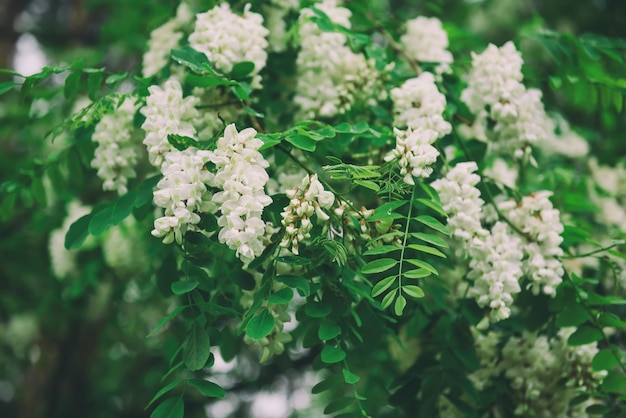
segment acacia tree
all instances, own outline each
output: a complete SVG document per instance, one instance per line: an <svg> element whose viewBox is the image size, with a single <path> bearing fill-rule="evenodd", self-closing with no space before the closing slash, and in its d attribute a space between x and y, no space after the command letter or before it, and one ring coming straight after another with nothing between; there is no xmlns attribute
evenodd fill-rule
<svg viewBox="0 0 626 418"><path fill-rule="evenodd" d="M625 40L589 34L577 36L547 30L536 16L517 22L515 40L489 44L478 32L491 9L475 10L472 30L461 25L467 3L444 9L436 3L304 1L274 0L267 2L181 2L169 16L157 12L141 61L122 72L99 66L102 56L86 56L26 77L6 69L12 80L0 84L7 154L2 192L3 249L9 256L2 270L11 291L2 296L5 412L18 416L131 416L172 417L216 415L254 416L249 398L287 380L291 399L302 384L316 396L309 408L283 412L295 416L560 416L623 416L626 384L624 350L626 171L619 157L624 143L610 140L623 125ZM224 362L237 364L224 373ZM522 45L532 58L525 63ZM600 150L594 141L607 137Z"/></svg>

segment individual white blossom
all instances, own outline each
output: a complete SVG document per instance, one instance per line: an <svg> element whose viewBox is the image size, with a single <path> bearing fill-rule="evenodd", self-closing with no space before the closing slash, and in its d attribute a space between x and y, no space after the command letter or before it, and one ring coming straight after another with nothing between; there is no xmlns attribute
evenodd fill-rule
<svg viewBox="0 0 626 418"><path fill-rule="evenodd" d="M535 295L541 291L547 295L554 296L556 292L556 287L561 283L564 272L562 264L558 258L563 255L563 250L559 247L563 239L560 235L564 229L560 219L560 213L553 206L549 199L552 193L547 191L540 191L524 197L520 202L508 201L503 202L498 205L500 209L517 228L525 235L527 242L524 246L526 257L524 264L524 272L530 281L529 286Z"/></svg>
<svg viewBox="0 0 626 418"><path fill-rule="evenodd" d="M178 244L182 244L182 238L187 231L196 229L195 225L200 221L200 213L215 212L215 205L212 201L212 194L207 186L213 185L213 174L204 167L211 155L210 151L199 150L191 147L181 151L174 149L165 154L165 158L161 168L163 177L159 182L155 191L153 200L155 205L163 209L163 215L155 220L152 235L163 239L164 244L171 243L175 240Z"/></svg>
<svg viewBox="0 0 626 418"><path fill-rule="evenodd" d="M141 128L147 133L143 142L147 147L150 163L158 168L164 160L164 155L174 149L168 141L168 134L175 134L192 137L197 133L192 122L199 118L199 112L195 107L198 102L198 98L191 96L183 98L182 84L172 77L165 82L163 87L154 85L148 88L149 94L146 100L146 105L140 111L146 118Z"/></svg>
<svg viewBox="0 0 626 418"><path fill-rule="evenodd" d="M385 161L391 161L397 158L400 169L400 173L404 178L404 182L411 185L415 184L413 178L418 177L428 178L433 171L432 164L435 163L440 152L432 145L438 137L438 133L431 129L427 129L418 128L414 130L410 128L406 131L402 131L394 128L394 132L396 136L396 148L384 157Z"/></svg>
<svg viewBox="0 0 626 418"><path fill-rule="evenodd" d="M282 224L285 228L285 234L280 244L281 247L290 249L292 253L299 254L299 243L304 240L310 237L310 232L313 227L312 216L316 213L318 221L327 222L330 218L328 214L322 209L330 209L334 203L335 197L333 193L324 189L316 174L307 175L302 180L299 187L295 187L287 191L286 194L290 201L289 205L284 208L281 214L282 218Z"/></svg>
<svg viewBox="0 0 626 418"><path fill-rule="evenodd" d="M178 7L176 16L152 31L148 43L148 48L143 57L143 77L151 77L155 75L164 67L169 63L171 50L177 47L184 34L183 31L184 27L189 24L193 17L193 14L189 7L186 3L182 2Z"/></svg>
<svg viewBox="0 0 626 418"><path fill-rule="evenodd" d="M131 98L127 98L124 102L111 113L104 115L96 126L91 139L97 144L91 166L97 170L97 174L103 181L103 190L115 190L120 195L127 193L127 180L136 176L135 167L140 155L139 145L133 139L133 118L138 107Z"/></svg>
<svg viewBox="0 0 626 418"><path fill-rule="evenodd" d="M522 157L528 154L530 145L545 140L553 135L554 125L546 114L541 99L541 92L536 89L526 89L522 82L523 78L521 70L523 59L511 41L499 48L491 43L482 54L472 53L472 67L468 79L468 87L461 93L461 98L476 116L473 129L478 139L488 138L491 150L496 153L513 154L517 157ZM488 128L491 122L494 128Z"/></svg>
<svg viewBox="0 0 626 418"><path fill-rule="evenodd" d="M80 248L69 250L64 247L65 237L71 225L77 220L91 212L91 208L82 204L75 200L70 202L67 208L67 215L61 227L51 232L48 244L51 266L53 274L59 279L63 279L70 276L78 274L78 266L76 260L76 256L80 251L91 248L95 243L93 237L89 237Z"/></svg>
<svg viewBox="0 0 626 418"><path fill-rule="evenodd" d="M300 21L300 50L296 61L298 77L294 102L300 107L300 113L303 118L330 117L346 112L357 101L366 101L374 97L380 97L385 91L378 86L379 77L372 62L368 62L362 54L352 52L347 45L346 35L338 32L323 32L310 18L315 15L311 9L306 8L301 10ZM333 23L349 28L351 12L346 8L337 6L337 0L325 0L314 6L325 13Z"/></svg>
<svg viewBox="0 0 626 418"><path fill-rule="evenodd" d="M391 90L391 97L393 102L394 116L394 126L401 128L410 128L414 129L421 128L431 129L437 132L440 138L450 133L452 129L451 124L443 119L443 113L446 107L446 99L444 95L440 93L435 83L435 78L431 73L423 72L418 77L407 80L399 87Z"/></svg>
<svg viewBox="0 0 626 418"><path fill-rule="evenodd" d="M453 56L448 50L449 43L447 34L443 28L440 19L433 17L429 18L420 16L407 21L406 33L401 38L401 43L407 53L413 58L419 62L423 62L436 63L440 64L435 71L439 74L451 71L450 66L453 61Z"/></svg>
<svg viewBox="0 0 626 418"><path fill-rule="evenodd" d="M265 240L266 224L261 218L263 209L271 203L272 199L265 194L264 188L269 178L265 169L270 165L258 150L263 143L260 139L256 138L256 130L248 127L239 133L232 123L226 127L224 134L217 142L217 149L210 154L210 160L215 164L217 171L213 180L215 186L223 189L213 197L213 202L220 205L221 215L218 219L218 224L221 228L218 237L220 242L235 250L238 257L246 264L262 253L265 247Z"/></svg>
<svg viewBox="0 0 626 418"><path fill-rule="evenodd" d="M235 64L242 62L250 62L254 63L252 87L257 89L261 87L261 78L259 74L266 64L268 43L266 38L270 32L263 26L263 17L259 14L250 11L250 4L246 5L241 16L232 12L228 3L222 3L205 13L201 13L196 16L196 21L194 30L189 37L190 46L206 55L214 67L219 71L226 74L232 70Z"/></svg>

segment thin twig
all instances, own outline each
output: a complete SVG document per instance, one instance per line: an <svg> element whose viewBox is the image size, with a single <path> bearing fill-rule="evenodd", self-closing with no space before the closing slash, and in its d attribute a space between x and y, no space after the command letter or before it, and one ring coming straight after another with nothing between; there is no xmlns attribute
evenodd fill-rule
<svg viewBox="0 0 626 418"><path fill-rule="evenodd" d="M396 42L393 38L379 22L375 23L376 30L380 32L384 36L388 43L392 48L395 52L403 56L409 63L415 72L418 76L423 72L415 58L411 57L403 47Z"/></svg>

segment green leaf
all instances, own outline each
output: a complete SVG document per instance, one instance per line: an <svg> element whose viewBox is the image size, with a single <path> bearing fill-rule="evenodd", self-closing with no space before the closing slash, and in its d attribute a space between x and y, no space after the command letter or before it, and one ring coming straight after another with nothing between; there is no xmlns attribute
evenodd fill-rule
<svg viewBox="0 0 626 418"><path fill-rule="evenodd" d="M323 349L321 353L321 360L325 363L332 364L343 361L346 357L346 353L340 348L334 346L326 345Z"/></svg>
<svg viewBox="0 0 626 418"><path fill-rule="evenodd" d="M128 72L122 72L124 73L119 73L110 75L106 78L105 83L108 85L113 85L124 79L128 76Z"/></svg>
<svg viewBox="0 0 626 418"><path fill-rule="evenodd" d="M306 315L313 318L321 318L325 317L330 314L332 310L331 306L318 302L308 302L305 306L304 310Z"/></svg>
<svg viewBox="0 0 626 418"><path fill-rule="evenodd" d="M246 333L248 337L254 340L259 340L269 335L274 328L275 324L274 318L273 316L266 307L261 309L260 313L253 317L249 322L246 328Z"/></svg>
<svg viewBox="0 0 626 418"><path fill-rule="evenodd" d="M575 301L571 301L571 303L567 304L562 311L557 314L555 323L557 327L577 327L585 322L590 319L589 314L582 304L576 303Z"/></svg>
<svg viewBox="0 0 626 418"><path fill-rule="evenodd" d="M177 281L172 283L171 286L172 293L176 295L187 293L195 289L200 283L196 280L186 280L182 281Z"/></svg>
<svg viewBox="0 0 626 418"><path fill-rule="evenodd" d="M342 369L342 371L344 378L345 383L349 384L353 384L357 383L360 379L360 377L346 369Z"/></svg>
<svg viewBox="0 0 626 418"><path fill-rule="evenodd" d="M386 254L390 252L401 250L401 247L399 247L391 245L381 245L383 246L374 247L368 250L363 253L364 256L375 255Z"/></svg>
<svg viewBox="0 0 626 418"><path fill-rule="evenodd" d="M582 326L569 336L567 343L571 346L576 346L588 344L603 339L604 336L602 332L599 330L590 326Z"/></svg>
<svg viewBox="0 0 626 418"><path fill-rule="evenodd" d="M189 137L176 134L168 134L167 137L168 142L175 148L180 151L184 151L186 149L191 147L198 148L200 144L194 139Z"/></svg>
<svg viewBox="0 0 626 418"><path fill-rule="evenodd" d="M65 98L68 100L72 100L76 95L78 91L80 82L81 72L79 71L74 71L69 74L65 80L64 91Z"/></svg>
<svg viewBox="0 0 626 418"><path fill-rule="evenodd" d="M88 90L88 96L90 100L95 101L97 100L97 94L99 90L102 83L103 77L103 70L99 70L101 71L91 72L88 76L87 80Z"/></svg>
<svg viewBox="0 0 626 418"><path fill-rule="evenodd" d="M447 217L447 215L445 211L439 203L435 201L422 198L418 198L417 197L416 202L433 210L441 215L445 217Z"/></svg>
<svg viewBox="0 0 626 418"><path fill-rule="evenodd" d="M69 250L79 248L82 244L89 234L89 224L94 214L90 213L80 218L72 224L66 234L64 244L65 248Z"/></svg>
<svg viewBox="0 0 626 418"><path fill-rule="evenodd" d="M279 276L275 276L274 279L280 282L285 284L290 287L296 289L305 297L310 295L311 291L309 282L303 277L299 276L287 275L283 275Z"/></svg>
<svg viewBox="0 0 626 418"><path fill-rule="evenodd" d="M197 389L199 392L208 397L223 399L226 395L226 391L219 385L209 381L202 379L191 379L188 383L193 387Z"/></svg>
<svg viewBox="0 0 626 418"><path fill-rule="evenodd" d="M405 298L403 295L399 295L395 302L394 309L396 316L400 316L402 315L407 303Z"/></svg>
<svg viewBox="0 0 626 418"><path fill-rule="evenodd" d="M354 402L354 398L350 397L342 397L331 402L325 407L323 413L327 415L341 410L349 406Z"/></svg>
<svg viewBox="0 0 626 418"><path fill-rule="evenodd" d="M205 54L198 51L189 46L185 46L179 49L173 49L171 52L171 58L178 63L188 68L192 71L199 74L215 74L208 59Z"/></svg>
<svg viewBox="0 0 626 418"><path fill-rule="evenodd" d="M4 82L0 83L0 95L2 95L13 89L15 86L19 85L18 83L10 81L6 81L8 82Z"/></svg>
<svg viewBox="0 0 626 418"><path fill-rule="evenodd" d="M135 200L134 207L141 207L152 201L153 195L153 189L156 185L163 177L163 176L159 174L145 179L144 181L137 190Z"/></svg>
<svg viewBox="0 0 626 418"><path fill-rule="evenodd" d="M231 90L240 101L245 102L251 100L250 96L251 90L250 86L246 83L242 82L231 86Z"/></svg>
<svg viewBox="0 0 626 418"><path fill-rule="evenodd" d="M387 309L392 304L393 300L397 293L397 289L394 289L394 290L388 293L383 299L381 303L382 303L382 305L383 309Z"/></svg>
<svg viewBox="0 0 626 418"><path fill-rule="evenodd" d="M157 400L166 393L168 392L180 384L181 380L177 380L173 382L172 382L164 387L158 391L152 399L147 405L144 409L146 409L149 407Z"/></svg>
<svg viewBox="0 0 626 418"><path fill-rule="evenodd" d="M167 399L156 408L150 416L150 418L183 418L184 414L184 403L182 397L175 398L171 398Z"/></svg>
<svg viewBox="0 0 626 418"><path fill-rule="evenodd" d="M403 276L410 279L418 279L430 276L432 273L424 268L420 268L415 270L411 270L403 272Z"/></svg>
<svg viewBox="0 0 626 418"><path fill-rule="evenodd" d="M356 179L358 180L354 180L354 184L359 185L368 189L372 190L376 192L380 190L380 186L376 183L374 181L366 180L360 180Z"/></svg>
<svg viewBox="0 0 626 418"><path fill-rule="evenodd" d="M413 237L421 240L431 244L437 246L445 248L449 248L448 244L445 240L438 236L434 234L422 233L411 233L410 235Z"/></svg>
<svg viewBox="0 0 626 418"><path fill-rule="evenodd" d="M615 366L619 364L619 358L609 349L604 349L597 352L594 357L591 364L593 370L597 371L602 370L610 370Z"/></svg>
<svg viewBox="0 0 626 418"><path fill-rule="evenodd" d="M169 314L162 318L161 319L157 324L155 328L147 335L147 337L151 337L152 336L156 333L168 322L180 313L185 309L188 307L186 306L180 306L175 309Z"/></svg>
<svg viewBox="0 0 626 418"><path fill-rule="evenodd" d="M111 226L111 217L113 209L113 205L107 205L94 214L89 224L89 233L95 236L99 235Z"/></svg>
<svg viewBox="0 0 626 418"><path fill-rule="evenodd" d="M306 258L298 256L279 256L281 257L276 257L275 261L291 265L302 266L306 265L311 264L310 260Z"/></svg>
<svg viewBox="0 0 626 418"><path fill-rule="evenodd" d="M409 296L415 298L419 298L417 299L424 297L425 295L423 291L419 286L415 285L403 285L402 288L403 292L407 294Z"/></svg>
<svg viewBox="0 0 626 418"><path fill-rule="evenodd" d="M620 373L613 371L609 371L608 375L604 379L601 388L604 391L613 393L624 394L626 391L626 376Z"/></svg>
<svg viewBox="0 0 626 418"><path fill-rule="evenodd" d="M409 202L403 200L401 201L395 201L386 203L382 205L376 209L374 214L367 219L369 223L370 222L378 220L389 219L403 218L404 216L393 212L407 203Z"/></svg>
<svg viewBox="0 0 626 418"><path fill-rule="evenodd" d="M31 187L31 192L34 199L40 207L46 207L47 203L46 192L43 183L43 177L40 175L35 175L32 180Z"/></svg>
<svg viewBox="0 0 626 418"><path fill-rule="evenodd" d="M193 324L187 335L184 345L183 352L183 360L185 365L189 370L194 371L202 369L205 365L211 353L210 350L211 346L210 343L209 336L205 329L196 320Z"/></svg>
<svg viewBox="0 0 626 418"><path fill-rule="evenodd" d="M438 275L438 271L430 264L422 260L410 259L405 260L409 263L421 268L425 269L436 275Z"/></svg>
<svg viewBox="0 0 626 418"><path fill-rule="evenodd" d="M119 224L121 222L132 213L136 197L134 191L130 191L119 198L118 199L113 206L111 217L111 223L115 225Z"/></svg>
<svg viewBox="0 0 626 418"><path fill-rule="evenodd" d="M618 316L612 313L608 312L604 312L599 315L598 320L599 324L604 327L626 328L626 322L622 321Z"/></svg>
<svg viewBox="0 0 626 418"><path fill-rule="evenodd" d="M421 215L414 218L414 219L433 229L446 235L450 237L450 233L447 227L440 222L436 218L426 215Z"/></svg>
<svg viewBox="0 0 626 418"><path fill-rule="evenodd" d="M325 341L330 340L338 336L341 332L341 327L336 324L332 323L328 321L321 321L320 326L318 332L318 336L320 340Z"/></svg>
<svg viewBox="0 0 626 418"><path fill-rule="evenodd" d="M245 78L251 74L255 70L255 66L253 62L246 61L244 62L240 62L235 64L232 69L229 75L230 79L240 80Z"/></svg>
<svg viewBox="0 0 626 418"><path fill-rule="evenodd" d="M383 293L388 289L390 288L397 276L390 276L388 277L383 279L378 282L372 289L371 295L372 297L376 297Z"/></svg>
<svg viewBox="0 0 626 418"><path fill-rule="evenodd" d="M390 258L381 258L368 263L361 268L361 273L366 274L371 274L383 272L393 267L398 264L398 261Z"/></svg>
<svg viewBox="0 0 626 418"><path fill-rule="evenodd" d="M306 136L300 135L294 135L286 137L286 141L290 143L294 146L301 149L306 151L311 152L315 151L316 147L316 142L310 138Z"/></svg>
<svg viewBox="0 0 626 418"><path fill-rule="evenodd" d="M314 386L311 390L311 394L318 394L330 389L343 383L343 381L339 375L334 374L327 379L321 381Z"/></svg>
<svg viewBox="0 0 626 418"><path fill-rule="evenodd" d="M428 246L416 244L411 244L406 247L416 250L417 251L418 251L434 255L439 257L446 258L446 255L440 251L434 248Z"/></svg>
<svg viewBox="0 0 626 418"><path fill-rule="evenodd" d="M279 290L272 294L268 299L268 303L279 304L284 304L288 303L292 300L293 296L293 290L288 287Z"/></svg>

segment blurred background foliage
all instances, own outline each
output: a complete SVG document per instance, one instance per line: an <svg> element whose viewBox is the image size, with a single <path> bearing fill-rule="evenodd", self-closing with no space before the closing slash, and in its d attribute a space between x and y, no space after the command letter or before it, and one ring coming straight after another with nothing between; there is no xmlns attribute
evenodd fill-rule
<svg viewBox="0 0 626 418"><path fill-rule="evenodd" d="M72 104L57 99L65 78L58 73L18 103L0 101L0 186L7 197L1 204L0 279L4 287L0 295L0 417L147 417L146 402L152 397L180 337L174 334L146 340L145 336L171 304L154 284L169 271L132 272L123 280L96 260L102 259L99 248L80 253L80 276L62 283L51 274L47 237L65 218L63 202L36 202L43 172L42 161L59 151L64 140L63 134L52 143L46 135ZM379 23L398 40L403 20L420 15L440 17L449 35L451 50L460 64L470 66L470 51L481 51L490 41L500 45L511 38L520 46L524 57L527 84L542 88L547 109L557 107L578 130L584 133L600 163L614 165L626 156L625 130L626 66L623 61L626 44L626 1L616 0L451 0L429 1L389 0L345 0L353 12L354 31L370 31ZM174 14L178 0L0 0L0 68L37 72L39 66L83 60L85 67L105 67L108 74L138 69L150 32ZM314 354L293 361L281 357L261 372L252 360L236 371L228 371L239 400L231 416L250 416L256 392L262 390L296 391L302 369L310 364ZM74 173L66 184L67 196L83 193L84 185L96 175L79 176L82 169L70 171ZM204 399L187 396L186 409L188 416L204 416ZM96 205L98 195L81 195L83 202ZM153 257L167 257L157 247L146 250ZM196 8L209 7L213 1L196 0ZM74 147L74 164L80 164L81 150ZM0 82L10 81L13 75L2 72ZM380 360L380 367L390 366L389 358ZM152 276L151 282L139 277Z"/></svg>

